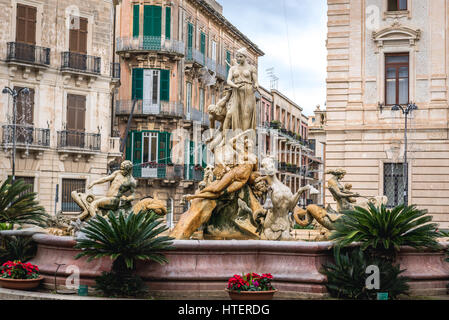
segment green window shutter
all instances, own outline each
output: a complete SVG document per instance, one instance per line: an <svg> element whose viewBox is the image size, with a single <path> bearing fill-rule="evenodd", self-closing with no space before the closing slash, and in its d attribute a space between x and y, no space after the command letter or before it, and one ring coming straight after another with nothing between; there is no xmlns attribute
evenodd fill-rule
<svg viewBox="0 0 449 320"><path fill-rule="evenodd" d="M187 44L187 58L188 60L192 60L192 56L193 40L193 25L190 23L188 23L188 27Z"/></svg>
<svg viewBox="0 0 449 320"><path fill-rule="evenodd" d="M133 37L138 37L139 35L139 26L140 28L139 16L140 6L138 5L134 5L133 8Z"/></svg>
<svg viewBox="0 0 449 320"><path fill-rule="evenodd" d="M161 36L162 11L162 7L158 6L145 5L144 8L144 36L162 37Z"/></svg>
<svg viewBox="0 0 449 320"><path fill-rule="evenodd" d="M130 132L129 131L128 136L126 143L126 153L125 151L126 160L132 161L132 151L131 144L132 136L132 132Z"/></svg>
<svg viewBox="0 0 449 320"><path fill-rule="evenodd" d="M165 25L165 35L166 39L170 39L171 37L170 32L171 34L171 7L166 7Z"/></svg>
<svg viewBox="0 0 449 320"><path fill-rule="evenodd" d="M171 133L167 133L167 143L166 147L167 163L173 163L171 157L172 144L171 137Z"/></svg>
<svg viewBox="0 0 449 320"><path fill-rule="evenodd" d="M226 51L226 61L229 63L226 65L227 75L229 71L230 70L230 66L229 66L231 63L231 55L230 51Z"/></svg>
<svg viewBox="0 0 449 320"><path fill-rule="evenodd" d="M167 132L159 132L158 135L158 163L162 164L166 164L167 162Z"/></svg>
<svg viewBox="0 0 449 320"><path fill-rule="evenodd" d="M134 68L132 74L132 99L135 100L139 100L143 99L143 69L141 68Z"/></svg>
<svg viewBox="0 0 449 320"><path fill-rule="evenodd" d="M205 51L206 47L206 35L203 33L201 33L201 44L200 49L201 53L205 55L206 49Z"/></svg>
<svg viewBox="0 0 449 320"><path fill-rule="evenodd" d="M169 101L170 91L170 70L161 70L160 85L160 100L163 101Z"/></svg>
<svg viewBox="0 0 449 320"><path fill-rule="evenodd" d="M133 143L133 152L132 150L133 156L133 166L134 164L133 171L133 175L136 177L141 177L141 168L140 164L142 163L142 132L133 132L133 138L134 136Z"/></svg>

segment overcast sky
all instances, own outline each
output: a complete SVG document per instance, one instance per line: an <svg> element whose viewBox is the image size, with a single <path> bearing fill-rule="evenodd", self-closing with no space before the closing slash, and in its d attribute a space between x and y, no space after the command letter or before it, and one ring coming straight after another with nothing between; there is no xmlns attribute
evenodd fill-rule
<svg viewBox="0 0 449 320"><path fill-rule="evenodd" d="M317 104L324 106L326 90L326 50L325 43L327 31L327 7L326 0L217 0L223 7L223 15L261 49L266 54L259 59L259 83L269 90L270 82L266 69L274 67L274 72L279 79L278 86L279 91L283 93L302 107L306 115L312 115Z"/></svg>

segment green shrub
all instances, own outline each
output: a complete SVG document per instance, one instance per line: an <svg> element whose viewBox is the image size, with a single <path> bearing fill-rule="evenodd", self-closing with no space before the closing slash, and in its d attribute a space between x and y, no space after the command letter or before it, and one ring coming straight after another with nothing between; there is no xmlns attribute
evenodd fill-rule
<svg viewBox="0 0 449 320"><path fill-rule="evenodd" d="M89 220L86 226L81 230L85 235L86 238L78 239L75 248L82 249L82 252L75 257L77 259L83 256L89 256L88 260L109 256L113 261L112 272L127 272L134 269L136 260L152 260L161 264L168 262L164 255L160 251L171 249L172 238L165 236L160 236L160 234L168 229L158 217L154 212L147 213L142 211L137 214L130 212L119 211L118 217L111 210L106 219L98 215L94 218Z"/></svg>
<svg viewBox="0 0 449 320"><path fill-rule="evenodd" d="M12 261L19 260L24 262L34 257L36 253L37 249L36 242L32 241L31 237L21 236L7 236L2 238L0 245L0 265L8 261Z"/></svg>
<svg viewBox="0 0 449 320"><path fill-rule="evenodd" d="M436 249L440 247L436 239L441 235L437 230L438 225L434 223L430 223L433 217L427 215L427 210L419 210L414 206L405 207L401 205L392 209L388 209L383 205L379 208L370 203L368 210L357 206L353 211L345 211L343 216L337 220L335 226L336 230L332 234L330 238L336 240L337 245L343 247L355 242L360 242L363 250L369 248L375 251L394 252L399 251L400 246L410 246L416 248L431 248Z"/></svg>
<svg viewBox="0 0 449 320"><path fill-rule="evenodd" d="M17 180L12 183L12 177L10 177L4 181L0 187L0 223L6 223L12 226L16 224L20 225L27 224L35 225L44 227L47 225L46 221L48 217L43 207L39 205L38 201L36 201L36 193L32 192L27 192L30 186L22 180Z"/></svg>
<svg viewBox="0 0 449 320"><path fill-rule="evenodd" d="M144 282L139 276L131 274L127 274L111 272L103 272L101 276L95 278L96 284L95 288L98 292L104 296L111 297L144 297L147 293L147 287Z"/></svg>
<svg viewBox="0 0 449 320"><path fill-rule="evenodd" d="M401 294L407 294L409 287L407 283L408 279L399 275L406 270L400 270L398 266L393 265L392 263L382 259L371 258L359 248L346 250L345 254L339 250L334 250L334 254L335 264L331 263L324 264L321 273L327 276L328 280L326 286L331 296L336 298L362 300L376 300L378 292L388 292L389 299L395 299ZM380 290L368 290L366 287L366 280L369 275L365 272L370 265L378 266L380 271Z"/></svg>

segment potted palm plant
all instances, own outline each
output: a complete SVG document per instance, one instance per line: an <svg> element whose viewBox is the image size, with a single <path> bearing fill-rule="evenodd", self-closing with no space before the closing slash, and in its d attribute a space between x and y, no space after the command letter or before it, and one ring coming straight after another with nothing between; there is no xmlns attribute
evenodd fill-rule
<svg viewBox="0 0 449 320"><path fill-rule="evenodd" d="M246 274L242 274L242 276L236 274L228 280L228 284L226 290L232 300L272 300L274 295L278 291L272 286L271 281L274 277L269 273L260 275L256 273L248 273Z"/></svg>
<svg viewBox="0 0 449 320"><path fill-rule="evenodd" d="M0 267L0 286L4 288L20 290L27 290L36 288L40 283L44 278L39 274L39 270L37 266L30 263L24 263L20 261L8 261Z"/></svg>

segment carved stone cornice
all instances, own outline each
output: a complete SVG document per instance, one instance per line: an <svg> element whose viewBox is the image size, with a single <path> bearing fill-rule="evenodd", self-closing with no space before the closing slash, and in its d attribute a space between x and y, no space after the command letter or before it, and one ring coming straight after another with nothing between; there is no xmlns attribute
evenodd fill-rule
<svg viewBox="0 0 449 320"><path fill-rule="evenodd" d="M409 46L415 46L417 41L419 41L421 37L421 29L413 29L409 27L400 25L397 21L390 26L380 30L372 32L372 39L376 44L378 49L382 48L387 43L408 43Z"/></svg>

